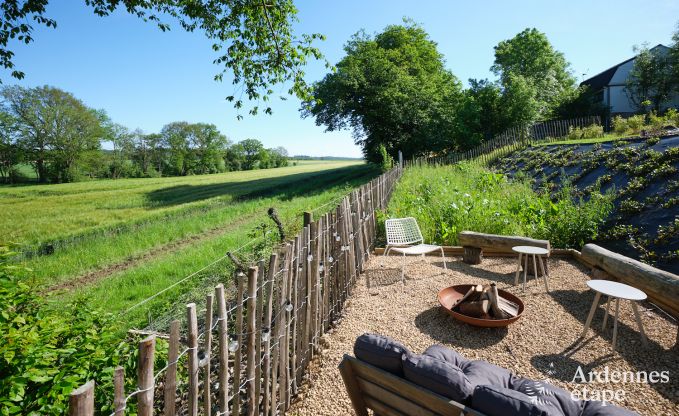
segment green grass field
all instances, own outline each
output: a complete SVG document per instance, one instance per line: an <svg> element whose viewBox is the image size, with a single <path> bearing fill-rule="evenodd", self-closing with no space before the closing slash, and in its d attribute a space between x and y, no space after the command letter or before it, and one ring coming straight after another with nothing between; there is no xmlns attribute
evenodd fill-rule
<svg viewBox="0 0 679 416"><path fill-rule="evenodd" d="M57 185L0 188L0 230L14 242L27 242L28 249L51 242L55 251L48 255L32 254L25 256L23 263L32 269L36 287L47 295L53 307L78 300L114 313L119 313L178 281L262 233L263 227L273 229L273 222L265 215L268 207L275 207L290 233L301 227L301 213L326 204L325 211L334 208L330 202L379 173L372 167L356 161L303 161L295 166L275 169L175 178L110 180ZM150 315L155 317L170 314L174 306L193 296L201 298L209 285L230 279L232 268L226 259L126 315L127 326L143 326ZM271 244L275 236L272 232L265 241ZM262 241L257 243L260 253L264 250Z"/></svg>
<svg viewBox="0 0 679 416"><path fill-rule="evenodd" d="M274 191L280 187L319 175L318 171L334 169L360 164L360 162L336 162L310 161L296 166L275 169L232 172L220 174L150 179L134 179L104 180L53 185L41 185L0 188L0 234L5 241L12 241L24 244L31 244L62 239L88 231L125 224L163 215L167 216L192 209L229 204L239 199Z"/></svg>

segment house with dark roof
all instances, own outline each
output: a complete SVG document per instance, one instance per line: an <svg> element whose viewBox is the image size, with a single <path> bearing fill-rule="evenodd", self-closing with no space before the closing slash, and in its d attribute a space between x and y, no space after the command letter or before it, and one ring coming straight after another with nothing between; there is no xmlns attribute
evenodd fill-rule
<svg viewBox="0 0 679 416"><path fill-rule="evenodd" d="M626 88L626 83L630 72L634 65L635 56L620 63L582 82L581 85L587 85L599 102L610 108L611 115L621 114L628 115L635 113L637 109L634 104L629 98ZM663 54L669 53L669 49L666 45L659 44L651 48L651 52ZM663 109L670 107L679 107L679 96L675 96L671 102L663 106Z"/></svg>

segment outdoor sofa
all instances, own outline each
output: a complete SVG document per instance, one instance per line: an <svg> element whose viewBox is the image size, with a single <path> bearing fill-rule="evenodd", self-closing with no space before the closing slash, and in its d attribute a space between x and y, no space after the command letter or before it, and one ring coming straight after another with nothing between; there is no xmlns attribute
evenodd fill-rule
<svg viewBox="0 0 679 416"><path fill-rule="evenodd" d="M414 354L401 344L388 337L374 334L365 334L357 338L354 347L355 358L346 354L340 365L340 370L355 412L360 416L367 416L369 408L377 415L432 415L515 416L632 416L637 413L615 406L596 401L573 400L569 392L545 382L536 381L514 375L507 370L482 360L468 360L453 350L440 345L432 345L420 355Z"/></svg>

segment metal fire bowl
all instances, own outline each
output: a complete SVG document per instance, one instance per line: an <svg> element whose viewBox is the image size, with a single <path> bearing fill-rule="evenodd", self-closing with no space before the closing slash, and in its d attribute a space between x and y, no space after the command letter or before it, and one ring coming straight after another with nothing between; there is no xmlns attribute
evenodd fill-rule
<svg viewBox="0 0 679 416"><path fill-rule="evenodd" d="M438 300L443 310L456 319L474 326L485 327L505 327L519 319L524 311L524 305L521 299L510 293L498 288L498 294L504 298L519 305L519 312L517 316L509 319L483 319L471 317L452 310L451 307L458 299L462 298L473 285L467 284L465 285L457 285L445 288L439 291L438 296Z"/></svg>

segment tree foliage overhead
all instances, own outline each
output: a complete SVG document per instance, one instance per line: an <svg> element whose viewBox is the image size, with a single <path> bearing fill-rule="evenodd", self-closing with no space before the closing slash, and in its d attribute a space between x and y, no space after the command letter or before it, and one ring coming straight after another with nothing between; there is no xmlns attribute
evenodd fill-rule
<svg viewBox="0 0 679 416"><path fill-rule="evenodd" d="M576 82L569 69L569 64L562 53L554 49L545 34L533 28L524 30L511 39L501 41L495 48L495 60L491 70L498 76L504 88L518 90L523 94L528 92L527 88L531 89L532 99L527 103L536 106L535 118L542 119L550 117L555 109L564 101L572 98L576 93Z"/></svg>
<svg viewBox="0 0 679 416"><path fill-rule="evenodd" d="M327 74L324 79L314 84L313 91L314 98L303 103L302 112L305 117L314 116L317 125L324 125L328 131L351 129L356 143L362 146L364 154L370 161L380 161L379 145L384 145L389 153L395 157L399 149L408 157L439 150L455 148L459 129L456 112L463 98L460 83L451 72L444 68L444 60L436 45L422 28L407 20L404 25L390 25L381 33L371 37L362 31L354 35L344 48L346 55L336 66L336 72Z"/></svg>
<svg viewBox="0 0 679 416"><path fill-rule="evenodd" d="M84 0L85 5L91 7L98 16L107 16L120 8L146 21L155 22L162 31L170 30L170 24L160 19L168 17L177 21L182 28L188 31L201 31L212 43L212 48L217 54L214 63L224 67L214 78L221 81L225 73L231 73L238 92L226 98L237 108L242 108L244 98L257 102L267 102L274 93L272 86L282 84L288 85L288 93L304 100L310 98L310 87L304 80L304 66L309 58L322 59L322 54L313 45L314 40L324 38L319 34L294 35L292 28L298 11L291 0ZM28 44L33 42L33 24L56 28L57 22L45 15L49 0L4 0L0 5L0 65L11 71L12 76L19 79L24 78L24 73L15 67L12 40ZM254 115L260 110L256 103L248 110ZM264 112L271 113L271 108L267 105Z"/></svg>

